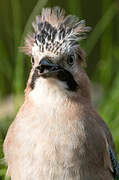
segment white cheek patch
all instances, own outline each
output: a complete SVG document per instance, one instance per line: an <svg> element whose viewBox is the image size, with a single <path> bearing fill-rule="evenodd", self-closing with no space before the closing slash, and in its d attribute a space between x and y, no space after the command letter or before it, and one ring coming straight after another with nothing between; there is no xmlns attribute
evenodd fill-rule
<svg viewBox="0 0 119 180"><path fill-rule="evenodd" d="M38 56L39 52L39 47L38 44L37 46L35 42L34 45L32 48L32 55L35 56L33 57Z"/></svg>

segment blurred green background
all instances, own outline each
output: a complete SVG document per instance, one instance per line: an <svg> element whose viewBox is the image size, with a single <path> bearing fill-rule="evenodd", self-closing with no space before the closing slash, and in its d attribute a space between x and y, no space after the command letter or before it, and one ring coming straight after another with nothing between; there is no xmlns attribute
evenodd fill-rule
<svg viewBox="0 0 119 180"><path fill-rule="evenodd" d="M5 179L5 174L6 168L4 164L2 148L2 144L8 128L10 124L14 118L18 109L20 105L23 101L24 95L23 93L31 66L30 63L30 59L19 51L18 47L23 45L23 41L24 37L28 32L32 30L31 24L35 16L39 14L42 8L47 6L50 7L55 6L59 6L65 9L67 14L73 14L77 15L81 19L86 19L87 25L91 26L92 30L89 34L87 40L81 42L81 45L85 50L87 54L87 66L86 70L92 82L92 92L93 102L97 109L97 110L104 119L108 125L112 133L116 146L117 151L119 155L119 1L113 0L59 0L25 0L0 0L0 160L0 179Z"/></svg>

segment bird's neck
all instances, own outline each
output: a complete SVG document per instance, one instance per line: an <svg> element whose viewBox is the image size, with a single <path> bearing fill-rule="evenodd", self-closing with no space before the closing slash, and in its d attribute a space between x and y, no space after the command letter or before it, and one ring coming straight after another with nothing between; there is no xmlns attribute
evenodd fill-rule
<svg viewBox="0 0 119 180"><path fill-rule="evenodd" d="M71 102L69 103L83 104L87 103L89 100L85 98L85 99L77 92L73 92L66 90L65 83L63 86L63 83L54 79L49 80L41 78L39 79L38 79L35 85L34 89L30 90L26 97L26 98L30 98L34 103L41 106L44 103L48 103L53 105L54 103L54 106L61 105L65 104Z"/></svg>
<svg viewBox="0 0 119 180"><path fill-rule="evenodd" d="M50 80L50 82L46 79L40 78L35 84L35 85L34 89L31 90L27 96L33 100L35 102L33 103L39 104L48 102L48 101L52 103L59 102L59 103L65 101L68 97L66 93L63 89L65 87L60 86L60 81L59 83L59 87L57 84L56 86L54 80Z"/></svg>

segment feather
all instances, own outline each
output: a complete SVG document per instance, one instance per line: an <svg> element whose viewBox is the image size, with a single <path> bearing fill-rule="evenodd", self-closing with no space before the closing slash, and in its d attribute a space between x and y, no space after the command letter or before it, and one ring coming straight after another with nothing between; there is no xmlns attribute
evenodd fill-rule
<svg viewBox="0 0 119 180"><path fill-rule="evenodd" d="M85 24L85 20L83 20L79 21L78 17L77 17L73 15L69 15L65 17L65 13L64 10L63 10L58 7L53 7L55 8L43 8L43 9L40 16L37 16L35 22L32 23L32 24L34 31L33 37L28 35L26 39L25 40L25 45L22 49L26 54L31 56L32 54L32 49L34 46L34 44L38 45L39 49L39 53L50 52L55 55L60 55L64 53L70 52L71 50L76 51L76 47L80 46L79 45L79 41L83 39L86 39L86 33L90 31L91 28L86 26Z"/></svg>

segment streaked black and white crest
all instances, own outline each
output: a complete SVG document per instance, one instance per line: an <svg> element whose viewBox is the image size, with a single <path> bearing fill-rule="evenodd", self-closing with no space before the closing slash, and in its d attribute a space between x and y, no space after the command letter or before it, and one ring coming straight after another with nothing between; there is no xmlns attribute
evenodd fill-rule
<svg viewBox="0 0 119 180"><path fill-rule="evenodd" d="M86 27L85 25L85 21L83 20L79 21L77 17L72 15L69 15L65 17L65 12L58 7L53 7L55 8L46 8L42 10L41 15L36 17L36 21L34 22L33 23L34 32L32 35L28 35L28 36L25 41L25 47L23 48L24 52L28 55L36 55L37 53L42 54L49 54L55 56L63 54L76 49L79 45L79 41L82 39L86 38L86 34L90 29L90 27Z"/></svg>

